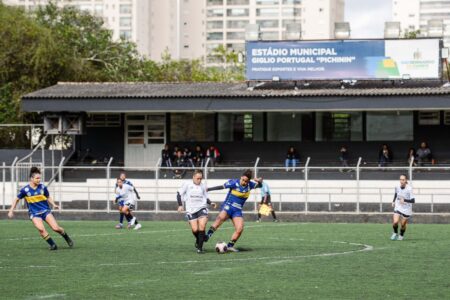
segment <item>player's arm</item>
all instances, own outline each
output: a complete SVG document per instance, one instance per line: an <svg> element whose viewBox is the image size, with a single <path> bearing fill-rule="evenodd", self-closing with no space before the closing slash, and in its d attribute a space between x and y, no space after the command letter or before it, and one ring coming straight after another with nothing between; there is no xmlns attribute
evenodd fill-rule
<svg viewBox="0 0 450 300"><path fill-rule="evenodd" d="M140 200L140 195L139 195L137 190L133 185L133 190L138 200Z"/></svg>
<svg viewBox="0 0 450 300"><path fill-rule="evenodd" d="M178 207L177 211L179 212L183 212L184 209L183 206L181 195L179 191L177 193L176 200L177 198Z"/></svg>
<svg viewBox="0 0 450 300"><path fill-rule="evenodd" d="M50 195L49 197L48 195L47 200L51 205L53 208L54 209L58 209L59 207L54 201L52 197Z"/></svg>
<svg viewBox="0 0 450 300"><path fill-rule="evenodd" d="M206 187L204 185L203 187L203 195L206 199L206 203L212 207L212 208L216 208L217 207L216 203L214 203L210 200L208 196Z"/></svg>
<svg viewBox="0 0 450 300"><path fill-rule="evenodd" d="M260 188L262 187L262 183L263 179L261 177L259 178L254 178L253 181L256 182L256 186L253 188Z"/></svg>
<svg viewBox="0 0 450 300"><path fill-rule="evenodd" d="M404 202L407 203L415 203L415 198L410 198L412 199L404 199Z"/></svg>
<svg viewBox="0 0 450 300"><path fill-rule="evenodd" d="M17 205L17 204L20 200L19 198L15 198L12 203L10 208L8 212L8 216L9 218L13 218L14 214L13 212Z"/></svg>
<svg viewBox="0 0 450 300"><path fill-rule="evenodd" d="M395 205L395 202L397 198L397 194L395 191L394 197L392 203L392 207L396 206Z"/></svg>
<svg viewBox="0 0 450 300"><path fill-rule="evenodd" d="M226 188L225 185L221 185L219 186L211 187L207 188L208 193L210 191L221 190Z"/></svg>

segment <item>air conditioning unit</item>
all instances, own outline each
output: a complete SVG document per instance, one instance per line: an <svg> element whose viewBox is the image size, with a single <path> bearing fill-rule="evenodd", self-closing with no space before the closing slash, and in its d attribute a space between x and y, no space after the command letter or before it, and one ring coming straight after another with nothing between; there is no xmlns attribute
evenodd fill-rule
<svg viewBox="0 0 450 300"><path fill-rule="evenodd" d="M62 120L62 116L60 115L45 115L44 118L44 133L47 134L62 134L63 132Z"/></svg>
<svg viewBox="0 0 450 300"><path fill-rule="evenodd" d="M62 131L64 134L73 135L79 135L84 134L85 120L84 115L80 114L66 114L62 116Z"/></svg>

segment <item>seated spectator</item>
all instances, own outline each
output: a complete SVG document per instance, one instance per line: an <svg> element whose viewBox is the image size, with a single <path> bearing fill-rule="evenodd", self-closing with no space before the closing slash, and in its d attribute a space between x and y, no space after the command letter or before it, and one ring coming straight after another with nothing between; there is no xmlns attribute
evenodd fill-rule
<svg viewBox="0 0 450 300"><path fill-rule="evenodd" d="M340 152L339 159L341 163L341 166L346 167L348 167L349 155L348 149L347 146L343 145L340 149ZM342 172L345 170L343 169L338 170L341 172Z"/></svg>
<svg viewBox="0 0 450 300"><path fill-rule="evenodd" d="M416 166L417 164L416 152L414 148L410 148L408 151L407 159L408 165L411 165L411 162L413 166Z"/></svg>
<svg viewBox="0 0 450 300"><path fill-rule="evenodd" d="M205 154L203 151L203 150L200 145L196 145L195 150L193 153L192 158L193 161L196 167L203 167L205 162Z"/></svg>
<svg viewBox="0 0 450 300"><path fill-rule="evenodd" d="M174 171L174 177L172 178L179 179L183 178L186 172L186 169L184 169L187 165L185 157L183 154L184 153L180 150L178 150L176 154L176 156L173 163Z"/></svg>
<svg viewBox="0 0 450 300"><path fill-rule="evenodd" d="M288 151L287 154L285 161L286 172L287 171L291 170L289 169L290 165L292 167L292 171L294 172L297 165L298 164L300 163L299 156L295 148L291 146Z"/></svg>
<svg viewBox="0 0 450 300"><path fill-rule="evenodd" d="M210 164L212 168L211 171L214 171L214 169L213 169L218 162L220 161L220 157L221 155L219 151L216 147L211 145L207 150L206 153L206 158L209 158L210 160Z"/></svg>
<svg viewBox="0 0 450 300"><path fill-rule="evenodd" d="M431 151L426 142L422 142L419 149L416 151L416 155L419 166L423 166L425 162L426 163L428 162L431 163L432 161L432 155Z"/></svg>
<svg viewBox="0 0 450 300"><path fill-rule="evenodd" d="M387 144L383 144L378 154L378 165L379 167L383 167L390 163L392 163L393 157L392 153L390 149Z"/></svg>
<svg viewBox="0 0 450 300"><path fill-rule="evenodd" d="M187 147L184 147L183 151L183 155L185 159L186 165L191 167L194 168L195 168L192 158L192 154L191 150Z"/></svg>
<svg viewBox="0 0 450 300"><path fill-rule="evenodd" d="M174 146L171 158L172 158L172 162L173 161L176 159L178 150L181 150L179 146L178 145L174 145Z"/></svg>
<svg viewBox="0 0 450 300"><path fill-rule="evenodd" d="M161 152L161 167L172 167L171 153L168 144L165 144L165 145Z"/></svg>

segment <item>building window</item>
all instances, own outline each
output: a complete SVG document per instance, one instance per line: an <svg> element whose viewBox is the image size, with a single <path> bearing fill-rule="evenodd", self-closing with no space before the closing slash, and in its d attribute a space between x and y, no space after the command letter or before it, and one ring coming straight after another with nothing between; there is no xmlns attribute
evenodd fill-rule
<svg viewBox="0 0 450 300"><path fill-rule="evenodd" d="M366 133L367 141L413 141L413 112L367 112Z"/></svg>
<svg viewBox="0 0 450 300"><path fill-rule="evenodd" d="M126 40L130 40L132 36L132 34L130 30L120 30L120 36L121 38Z"/></svg>
<svg viewBox="0 0 450 300"><path fill-rule="evenodd" d="M207 17L223 17L224 13L224 10L222 9L208 9L207 12Z"/></svg>
<svg viewBox="0 0 450 300"><path fill-rule="evenodd" d="M283 8L282 11L282 17L286 18L289 17L297 17L301 16L301 9L299 8Z"/></svg>
<svg viewBox="0 0 450 300"><path fill-rule="evenodd" d="M256 10L256 16L261 17L278 17L279 11L277 8L261 8Z"/></svg>
<svg viewBox="0 0 450 300"><path fill-rule="evenodd" d="M264 40L277 40L279 39L279 35L278 31L274 32L262 32L261 35L261 39Z"/></svg>
<svg viewBox="0 0 450 300"><path fill-rule="evenodd" d="M245 32L241 31L242 32L227 32L227 39L230 40L245 40Z"/></svg>
<svg viewBox="0 0 450 300"><path fill-rule="evenodd" d="M277 20L258 20L257 22L260 26L262 28L274 28L279 26L279 21Z"/></svg>
<svg viewBox="0 0 450 300"><path fill-rule="evenodd" d="M241 52L245 51L245 44L241 43L228 43L227 45L226 43L226 48L230 50L230 51L234 51L236 52L243 51Z"/></svg>
<svg viewBox="0 0 450 300"><path fill-rule="evenodd" d="M120 13L123 14L130 14L132 12L132 8L131 4L120 4L119 9Z"/></svg>
<svg viewBox="0 0 450 300"><path fill-rule="evenodd" d="M207 24L207 29L222 29L223 27L223 21L208 21Z"/></svg>
<svg viewBox="0 0 450 300"><path fill-rule="evenodd" d="M223 40L223 32L210 32L212 33L207 33L207 38L208 42L210 40Z"/></svg>
<svg viewBox="0 0 450 300"><path fill-rule="evenodd" d="M223 0L207 0L207 6L222 5L223 5Z"/></svg>
<svg viewBox="0 0 450 300"><path fill-rule="evenodd" d="M249 16L249 9L238 8L235 8L231 9L227 9L227 16L230 17L236 17Z"/></svg>
<svg viewBox="0 0 450 300"><path fill-rule="evenodd" d="M301 0L283 0L283 4L301 4Z"/></svg>
<svg viewBox="0 0 450 300"><path fill-rule="evenodd" d="M362 112L318 112L316 115L316 141L362 141L363 136L362 133Z"/></svg>
<svg viewBox="0 0 450 300"><path fill-rule="evenodd" d="M86 120L86 127L120 127L121 125L121 115L119 114L89 114Z"/></svg>
<svg viewBox="0 0 450 300"><path fill-rule="evenodd" d="M122 27L130 27L131 25L131 17L120 17L119 25Z"/></svg>
<svg viewBox="0 0 450 300"><path fill-rule="evenodd" d="M232 29L240 29L245 28L248 23L249 25L249 20L234 20L232 21L227 21L227 28Z"/></svg>
<svg viewBox="0 0 450 300"><path fill-rule="evenodd" d="M249 0L227 0L227 5L249 5Z"/></svg>
<svg viewBox="0 0 450 300"><path fill-rule="evenodd" d="M171 142L207 142L214 141L215 129L215 114L211 113L172 113L170 116L170 138Z"/></svg>
<svg viewBox="0 0 450 300"><path fill-rule="evenodd" d="M218 139L220 142L241 141L263 141L263 113L218 113Z"/></svg>
<svg viewBox="0 0 450 300"><path fill-rule="evenodd" d="M302 141L301 131L302 133L302 115L295 113L281 113L276 112L272 113L267 113L267 141Z"/></svg>
<svg viewBox="0 0 450 300"><path fill-rule="evenodd" d="M279 4L279 0L256 0L256 4L259 5L277 5Z"/></svg>
<svg viewBox="0 0 450 300"><path fill-rule="evenodd" d="M440 111L420 111L418 115L418 124L421 125L440 125Z"/></svg>

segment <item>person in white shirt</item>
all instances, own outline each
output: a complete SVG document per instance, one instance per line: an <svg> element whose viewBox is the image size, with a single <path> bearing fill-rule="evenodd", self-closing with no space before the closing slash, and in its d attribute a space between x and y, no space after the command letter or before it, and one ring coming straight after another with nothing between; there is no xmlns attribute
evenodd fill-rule
<svg viewBox="0 0 450 300"><path fill-rule="evenodd" d="M206 186L202 182L203 174L201 170L196 170L193 175L193 180L184 183L177 193L178 212L186 211L186 216L191 227L195 240L195 246L199 254L203 253L203 246L205 235L205 230L208 219L208 212L207 205L211 204L214 209L217 205L211 202L208 198ZM185 203L185 211L183 205L183 200Z"/></svg>
<svg viewBox="0 0 450 300"><path fill-rule="evenodd" d="M408 183L406 175L400 175L400 183L395 189L395 193L394 198L392 203L392 207L394 207L393 224L393 229L394 231L391 237L391 240L403 240L407 225L408 221L412 214L412 204L415 203L415 198L413 194L412 187ZM401 226L400 235L398 233L398 225L399 221Z"/></svg>
<svg viewBox="0 0 450 300"><path fill-rule="evenodd" d="M142 226L132 214L132 210L135 208L136 202L134 187L128 184L125 184L121 178L117 178L116 197L115 202L124 203L121 207L121 213L123 213L129 222L130 226L135 226L134 230L139 230Z"/></svg>

